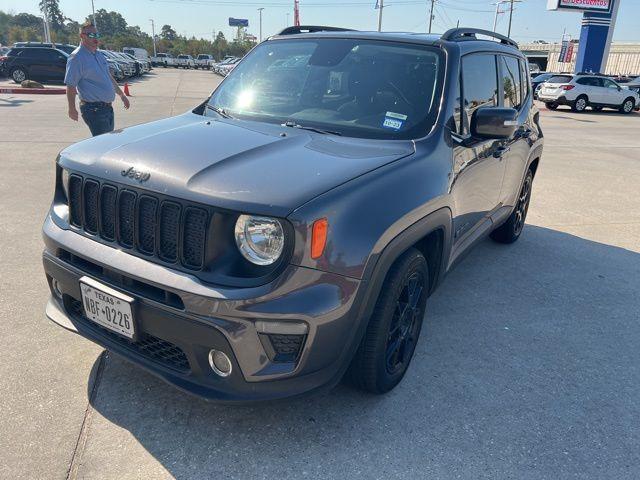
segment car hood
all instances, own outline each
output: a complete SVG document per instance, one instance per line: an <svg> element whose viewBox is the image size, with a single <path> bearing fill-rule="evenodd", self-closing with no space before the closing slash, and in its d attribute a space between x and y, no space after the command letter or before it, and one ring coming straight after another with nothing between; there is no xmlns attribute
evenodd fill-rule
<svg viewBox="0 0 640 480"><path fill-rule="evenodd" d="M189 112L179 116L115 131L74 144L61 152L59 161L63 167L114 182L134 186L172 196L243 212L284 217L298 207L319 195L354 178L414 152L414 143L410 141L391 141L345 138L270 124L232 120L216 120ZM142 182L123 174L131 169L151 175Z"/></svg>

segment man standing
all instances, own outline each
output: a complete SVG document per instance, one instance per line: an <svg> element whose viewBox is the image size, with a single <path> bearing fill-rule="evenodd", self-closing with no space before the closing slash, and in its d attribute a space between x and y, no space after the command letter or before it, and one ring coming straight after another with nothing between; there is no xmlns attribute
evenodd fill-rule
<svg viewBox="0 0 640 480"><path fill-rule="evenodd" d="M78 121L78 113L75 103L76 94L80 96L80 110L83 119L94 136L113 131L114 127L114 115L112 105L116 92L121 99L126 110L130 107L129 101L119 87L115 79L111 76L106 58L102 53L97 51L100 36L93 24L87 22L80 27L81 45L72 53L67 62L65 79L64 81L67 86L68 115L73 121Z"/></svg>

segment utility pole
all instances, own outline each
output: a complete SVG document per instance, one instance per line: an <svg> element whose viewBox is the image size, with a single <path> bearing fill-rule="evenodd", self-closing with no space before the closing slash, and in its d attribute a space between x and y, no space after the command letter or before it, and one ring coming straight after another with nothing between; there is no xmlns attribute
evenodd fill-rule
<svg viewBox="0 0 640 480"><path fill-rule="evenodd" d="M382 17L384 6L384 0L378 0L378 1L376 5L379 11L378 20L378 32L381 32L382 26Z"/></svg>
<svg viewBox="0 0 640 480"><path fill-rule="evenodd" d="M156 41L155 32L154 21L153 19L149 19L151 23L152 29L152 35L153 47L154 57L156 57L157 56L156 51Z"/></svg>
<svg viewBox="0 0 640 480"><path fill-rule="evenodd" d="M262 42L262 12L265 8L263 7L261 7L257 9L259 12L259 42Z"/></svg>
<svg viewBox="0 0 640 480"><path fill-rule="evenodd" d="M294 26L300 26L300 19L299 4L299 0L294 0Z"/></svg>
<svg viewBox="0 0 640 480"><path fill-rule="evenodd" d="M286 14L286 25L284 26L288 27L289 25L289 18L290 14L288 11Z"/></svg>
<svg viewBox="0 0 640 480"><path fill-rule="evenodd" d="M429 26L428 33L430 33L432 32L432 28L433 16L435 1L437 0L431 0L430 14L429 17Z"/></svg>
<svg viewBox="0 0 640 480"><path fill-rule="evenodd" d="M508 37L511 37L511 33L513 14L514 4L514 0L510 0L510 13L508 31Z"/></svg>
<svg viewBox="0 0 640 480"><path fill-rule="evenodd" d="M97 30L98 26L95 17L95 13L94 0L91 0L92 6L92 16L93 24L96 28Z"/></svg>

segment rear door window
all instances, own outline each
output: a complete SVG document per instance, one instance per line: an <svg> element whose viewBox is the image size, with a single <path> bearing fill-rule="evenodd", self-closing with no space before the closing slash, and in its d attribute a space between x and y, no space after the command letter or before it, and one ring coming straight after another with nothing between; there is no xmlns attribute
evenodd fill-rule
<svg viewBox="0 0 640 480"><path fill-rule="evenodd" d="M589 77L585 78L581 78L576 81L576 83L581 85L588 86L598 87L602 86L600 79L592 77Z"/></svg>
<svg viewBox="0 0 640 480"><path fill-rule="evenodd" d="M520 76L520 69L518 59L514 57L500 55L502 86L504 106L510 108L520 109L522 102L522 96Z"/></svg>
<svg viewBox="0 0 640 480"><path fill-rule="evenodd" d="M530 80L530 76L528 74L528 67L527 62L521 59L519 62L520 66L521 84L522 100L525 100L529 94L531 86Z"/></svg>

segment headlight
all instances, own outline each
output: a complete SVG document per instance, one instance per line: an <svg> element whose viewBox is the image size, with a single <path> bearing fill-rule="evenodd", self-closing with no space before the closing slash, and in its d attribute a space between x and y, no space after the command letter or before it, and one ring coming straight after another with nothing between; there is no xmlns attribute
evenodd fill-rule
<svg viewBox="0 0 640 480"><path fill-rule="evenodd" d="M279 259L284 247L284 233L282 225L278 220L266 217L261 217L246 215L241 215L236 222L235 231L235 238L238 248L244 257L253 264L264 266L273 264Z"/></svg>
<svg viewBox="0 0 640 480"><path fill-rule="evenodd" d="M69 171L63 168L62 170L61 177L61 185L65 195L65 197L68 201L69 197L69 178L70 176Z"/></svg>

